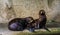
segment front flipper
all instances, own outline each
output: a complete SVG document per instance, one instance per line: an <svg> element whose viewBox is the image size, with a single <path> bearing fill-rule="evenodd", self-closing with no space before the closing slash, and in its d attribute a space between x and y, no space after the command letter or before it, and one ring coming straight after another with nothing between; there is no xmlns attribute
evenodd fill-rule
<svg viewBox="0 0 60 35"><path fill-rule="evenodd" d="M36 29L33 28L32 28L27 29L31 32L36 32L34 30Z"/></svg>

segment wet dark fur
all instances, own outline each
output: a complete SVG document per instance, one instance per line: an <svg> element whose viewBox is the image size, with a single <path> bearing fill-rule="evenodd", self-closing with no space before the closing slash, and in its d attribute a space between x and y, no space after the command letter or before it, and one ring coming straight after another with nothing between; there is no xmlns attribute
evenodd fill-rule
<svg viewBox="0 0 60 35"><path fill-rule="evenodd" d="M33 20L32 24L36 25L34 27L36 28L36 26L38 26L39 25L39 27L37 29L40 29L43 28L50 32L46 26L47 18L44 10L41 10L39 11L39 18L34 20ZM39 24L37 25L37 24ZM33 25L32 25L33 26Z"/></svg>
<svg viewBox="0 0 60 35"><path fill-rule="evenodd" d="M10 25L14 23L18 22L18 26L21 27L22 26L24 30L30 22L32 19L33 21L33 18L31 17L28 17L24 18L15 18L10 21L9 20L8 29L14 31L20 31L17 29L14 30L10 28ZM30 20L30 19L31 19L31 20Z"/></svg>

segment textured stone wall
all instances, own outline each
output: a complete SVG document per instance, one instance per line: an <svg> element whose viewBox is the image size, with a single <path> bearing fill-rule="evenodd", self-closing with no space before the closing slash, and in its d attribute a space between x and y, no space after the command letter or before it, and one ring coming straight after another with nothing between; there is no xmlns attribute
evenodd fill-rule
<svg viewBox="0 0 60 35"><path fill-rule="evenodd" d="M51 0L51 1L48 0L8 0L8 1L6 0L6 1L5 0L0 0L0 22L4 22L4 23L7 22L13 18L15 18L15 17L21 17L21 18L28 17L30 16L33 17L34 19L37 19L38 17L39 10L44 9L46 11L46 15L47 15L48 20L51 20L52 19L56 20L57 17L57 21L60 21L59 19L60 17L58 17L58 14L60 16L60 12L59 11L60 11L60 8L59 7L60 7L60 0ZM5 4L6 1L7 1L8 5ZM52 3L50 3L51 1L54 1ZM9 7L11 6L11 8L10 9L8 8ZM48 3L49 2L49 3Z"/></svg>
<svg viewBox="0 0 60 35"><path fill-rule="evenodd" d="M13 0L14 7L15 11L18 16L17 17L24 17L31 16L35 18L38 18L38 13L40 9L45 9L46 7L45 3L46 5L46 1L40 0L20 0L16 1L18 0ZM22 15L23 16L21 16L21 15Z"/></svg>

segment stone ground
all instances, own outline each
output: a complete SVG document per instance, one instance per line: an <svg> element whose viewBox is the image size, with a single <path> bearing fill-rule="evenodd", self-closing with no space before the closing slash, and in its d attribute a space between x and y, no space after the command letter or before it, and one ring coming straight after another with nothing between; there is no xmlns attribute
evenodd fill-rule
<svg viewBox="0 0 60 35"><path fill-rule="evenodd" d="M2 24L1 22L0 27L0 35L10 35L17 34L21 32L30 32L28 30L20 31L12 31L8 30L7 24ZM41 29L40 30L41 31L45 31L47 30ZM49 30L53 30L51 29L49 28ZM56 32L56 28L53 29L54 30L55 29ZM39 30L35 30L38 31L39 31Z"/></svg>

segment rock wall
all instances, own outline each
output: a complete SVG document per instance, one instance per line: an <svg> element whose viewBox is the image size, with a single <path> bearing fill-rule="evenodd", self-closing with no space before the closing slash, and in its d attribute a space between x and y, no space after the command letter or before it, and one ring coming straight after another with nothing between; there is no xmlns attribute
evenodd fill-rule
<svg viewBox="0 0 60 35"><path fill-rule="evenodd" d="M1 24L2 22L6 23L7 22L13 18L20 17L22 18L23 16L23 18L26 17L30 16L34 18L35 19L39 18L38 17L39 10L43 9L47 12L46 13L48 20L52 20L52 19L60 22L60 18L59 20L60 16L60 11L59 13L60 9L59 6L60 8L60 0L0 0L0 20Z"/></svg>

